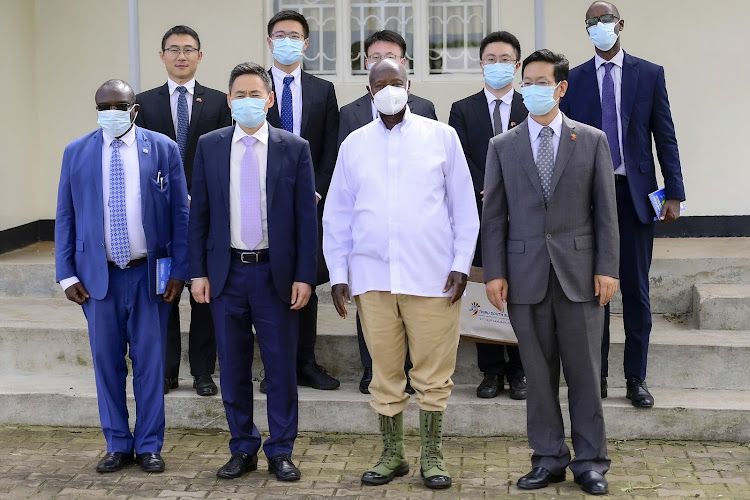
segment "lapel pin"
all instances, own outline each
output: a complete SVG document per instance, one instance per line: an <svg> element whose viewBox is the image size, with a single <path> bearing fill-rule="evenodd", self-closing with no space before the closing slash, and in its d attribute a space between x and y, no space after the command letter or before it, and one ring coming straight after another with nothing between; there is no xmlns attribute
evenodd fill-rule
<svg viewBox="0 0 750 500"><path fill-rule="evenodd" d="M197 99L196 97L196 101L200 103L202 103L202 98L198 97Z"/></svg>
<svg viewBox="0 0 750 500"><path fill-rule="evenodd" d="M571 140L575 141L577 136L576 135L575 133L571 133Z"/></svg>
<svg viewBox="0 0 750 500"><path fill-rule="evenodd" d="M510 125L511 128L516 126L516 122L511 122Z"/></svg>
<svg viewBox="0 0 750 500"><path fill-rule="evenodd" d="M144 148L142 149L143 153L148 154L148 152L149 152L147 148Z"/></svg>

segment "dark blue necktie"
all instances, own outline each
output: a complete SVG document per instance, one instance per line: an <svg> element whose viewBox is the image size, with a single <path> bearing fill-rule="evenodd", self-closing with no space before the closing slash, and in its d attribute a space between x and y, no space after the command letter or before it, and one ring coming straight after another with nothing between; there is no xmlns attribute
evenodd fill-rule
<svg viewBox="0 0 750 500"><path fill-rule="evenodd" d="M294 133L293 105L290 85L294 79L294 76L285 76L283 80L283 88L281 104L281 111L280 115L282 127L285 130L289 132Z"/></svg>
<svg viewBox="0 0 750 500"><path fill-rule="evenodd" d="M617 120L617 113L614 83L611 72L614 63L605 63L605 73L602 83L602 95L601 99L602 111L602 129L605 133L608 140L612 160L615 170L622 164L621 160Z"/></svg>
<svg viewBox="0 0 750 500"><path fill-rule="evenodd" d="M189 126L189 116L186 95L187 89L183 86L178 86L177 89L179 92L177 107L177 121L176 140L183 163L184 164L185 160Z"/></svg>

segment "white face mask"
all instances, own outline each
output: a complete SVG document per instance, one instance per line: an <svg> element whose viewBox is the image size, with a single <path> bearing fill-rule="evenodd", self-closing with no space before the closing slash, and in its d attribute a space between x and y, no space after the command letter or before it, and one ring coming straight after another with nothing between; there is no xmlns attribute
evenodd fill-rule
<svg viewBox="0 0 750 500"><path fill-rule="evenodd" d="M403 110L407 103L408 99L408 94L406 88L400 87L395 87L389 85L377 92L373 97L375 106L378 111L385 115L394 115Z"/></svg>

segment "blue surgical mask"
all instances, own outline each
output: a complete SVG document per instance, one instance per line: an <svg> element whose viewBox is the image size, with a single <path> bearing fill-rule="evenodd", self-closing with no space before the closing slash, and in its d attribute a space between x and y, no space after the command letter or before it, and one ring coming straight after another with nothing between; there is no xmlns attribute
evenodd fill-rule
<svg viewBox="0 0 750 500"><path fill-rule="evenodd" d="M243 127L250 128L254 128L260 125L266 118L265 106L267 99L249 97L232 100L231 110L232 118Z"/></svg>
<svg viewBox="0 0 750 500"><path fill-rule="evenodd" d="M292 65L301 59L303 55L302 53L304 44L304 40L293 40L289 37L273 41L273 56L276 61L283 65Z"/></svg>
<svg viewBox="0 0 750 500"><path fill-rule="evenodd" d="M551 111L558 102L554 98L554 91L559 85L559 83L554 87L539 85L531 85L522 87L521 92L523 97L523 101L530 114L538 116L544 115Z"/></svg>
<svg viewBox="0 0 750 500"><path fill-rule="evenodd" d="M484 78L486 83L491 87L496 90L503 88L510 84L513 80L514 76L515 64L511 63L496 63L494 64L490 64L484 65Z"/></svg>
<svg viewBox="0 0 750 500"><path fill-rule="evenodd" d="M610 50L615 44L617 42L618 36L615 32L615 27L618 23L602 23L600 22L596 25L588 28L589 36L591 40L598 49L605 52Z"/></svg>
<svg viewBox="0 0 750 500"><path fill-rule="evenodd" d="M132 125L130 113L131 110L126 111L116 110L105 110L103 111L98 111L98 118L97 123L106 133L115 138L120 137L128 131Z"/></svg>

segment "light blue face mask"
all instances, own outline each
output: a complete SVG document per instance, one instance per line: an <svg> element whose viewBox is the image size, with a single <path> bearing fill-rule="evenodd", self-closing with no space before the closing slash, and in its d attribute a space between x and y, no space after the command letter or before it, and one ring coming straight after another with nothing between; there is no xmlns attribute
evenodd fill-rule
<svg viewBox="0 0 750 500"><path fill-rule="evenodd" d="M265 106L267 99L249 97L232 100L231 110L232 118L243 127L250 128L254 128L260 125L266 118Z"/></svg>
<svg viewBox="0 0 750 500"><path fill-rule="evenodd" d="M486 83L491 87L496 90L503 88L510 84L513 80L514 76L515 64L511 63L497 63L493 64L484 65L484 78Z"/></svg>
<svg viewBox="0 0 750 500"><path fill-rule="evenodd" d="M588 28L589 36L591 40L598 49L605 52L610 50L615 44L617 42L618 36L615 32L615 27L618 23L602 23L600 22L596 25Z"/></svg>
<svg viewBox="0 0 750 500"><path fill-rule="evenodd" d="M114 110L110 110L98 111L98 118L97 123L106 133L115 138L120 137L128 131L132 125L130 114L132 107L128 111Z"/></svg>
<svg viewBox="0 0 750 500"><path fill-rule="evenodd" d="M559 86L559 82L555 87L536 85L523 86L521 90L524 104L528 110L530 114L538 116L545 115L553 109L557 102L554 98L554 91Z"/></svg>
<svg viewBox="0 0 750 500"><path fill-rule="evenodd" d="M293 40L289 37L273 41L273 55L274 59L283 65L292 65L301 59L303 55L304 40Z"/></svg>

